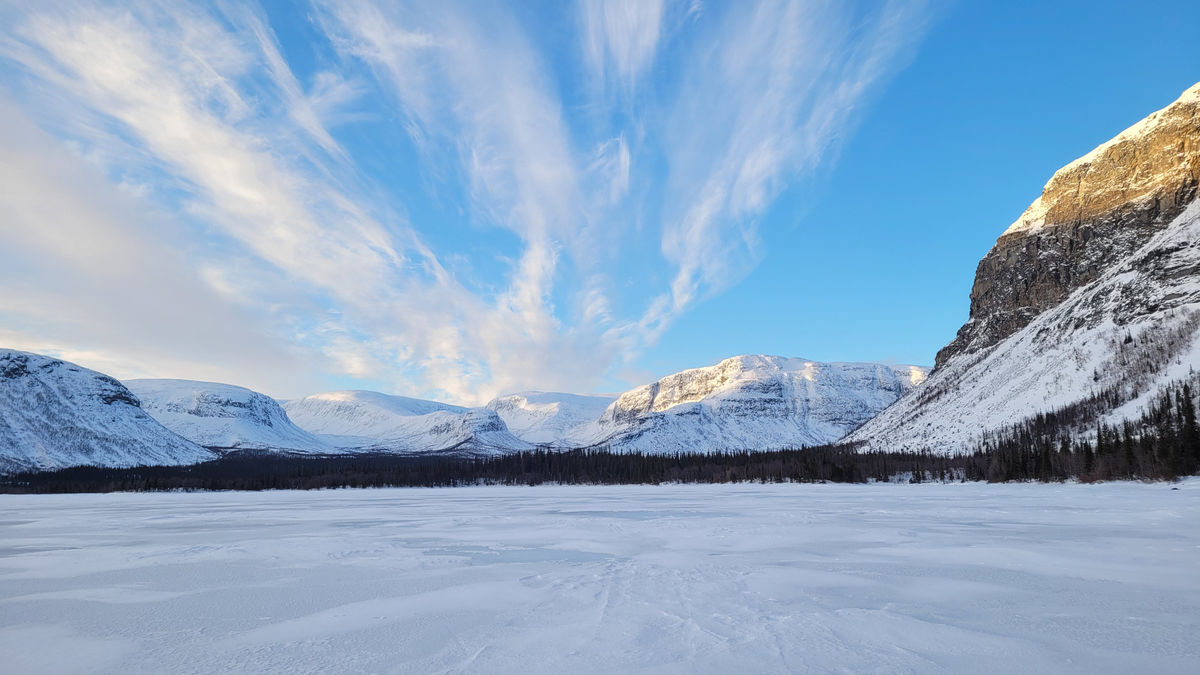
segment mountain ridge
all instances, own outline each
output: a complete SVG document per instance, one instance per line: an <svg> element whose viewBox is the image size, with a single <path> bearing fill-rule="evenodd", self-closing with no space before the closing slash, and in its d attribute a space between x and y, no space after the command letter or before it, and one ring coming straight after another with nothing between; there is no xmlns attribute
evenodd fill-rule
<svg viewBox="0 0 1200 675"><path fill-rule="evenodd" d="M282 406L293 422L331 446L342 452L391 452L420 454L446 452L474 455L486 455L533 448L534 446L512 435L495 411L359 390L321 393L283 402Z"/></svg>

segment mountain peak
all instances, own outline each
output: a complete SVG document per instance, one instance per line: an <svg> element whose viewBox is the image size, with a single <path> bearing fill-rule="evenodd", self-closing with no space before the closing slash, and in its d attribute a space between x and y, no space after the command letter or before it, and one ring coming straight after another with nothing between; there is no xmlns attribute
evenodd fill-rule
<svg viewBox="0 0 1200 675"><path fill-rule="evenodd" d="M1002 237L1050 226L1082 222L1107 215L1114 211L1142 201L1153 200L1164 202L1161 207L1178 213L1189 200L1189 185L1192 192L1200 171L1200 150L1195 143L1195 133L1200 124L1200 83L1196 83L1166 107L1150 114L1113 138L1058 170L1045 185L1042 193L1004 233Z"/></svg>

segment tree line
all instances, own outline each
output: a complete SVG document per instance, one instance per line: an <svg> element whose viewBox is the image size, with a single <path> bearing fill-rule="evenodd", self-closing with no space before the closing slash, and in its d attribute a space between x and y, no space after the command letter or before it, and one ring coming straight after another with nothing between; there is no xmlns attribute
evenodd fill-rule
<svg viewBox="0 0 1200 675"><path fill-rule="evenodd" d="M491 457L468 458L445 455L425 456L402 456L386 454L307 456L238 452L201 464L172 467L161 466L128 468L74 467L54 471L21 473L0 479L0 493L43 493L184 490L231 490L310 489L344 487L448 487L469 485L624 484L766 482L852 482L885 481L898 475L919 475L918 480L951 479L957 459L921 453L859 452L844 446L823 446L764 452L750 451L670 454L616 453L605 450L536 450Z"/></svg>
<svg viewBox="0 0 1200 675"><path fill-rule="evenodd" d="M1075 403L1050 412L1038 414L997 433L989 434L974 452L965 468L967 479L995 481L1022 480L1058 481L1074 477L1084 481L1126 479L1170 480L1196 473L1200 468L1200 427L1197 423L1196 395L1200 390L1200 376L1193 372L1185 378L1161 389L1146 405L1140 417L1113 423L1105 422L1105 415L1125 399L1114 390L1105 390Z"/></svg>

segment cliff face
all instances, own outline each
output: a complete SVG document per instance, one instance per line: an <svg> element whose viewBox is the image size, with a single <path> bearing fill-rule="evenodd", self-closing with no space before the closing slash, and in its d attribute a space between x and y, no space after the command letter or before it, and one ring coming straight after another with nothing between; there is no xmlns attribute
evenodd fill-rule
<svg viewBox="0 0 1200 675"><path fill-rule="evenodd" d="M1103 413L1108 424L1139 416L1141 407L1164 387L1200 365L1200 201L1197 187L1200 176L1200 83L1172 103L1055 173L1038 199L1004 233L980 263L971 293L971 316L952 343L939 352L934 370L922 388L906 395L846 438L872 449L899 449L956 452L972 450L984 436L1038 414L1081 402L1092 395L1108 391L1112 407Z"/></svg>
<svg viewBox="0 0 1200 675"><path fill-rule="evenodd" d="M990 347L1027 326L1034 318L1064 301L1072 292L1094 282L1114 262L1128 256L1173 222L1196 197L1200 178L1200 83L1172 103L1054 174L1039 197L1014 224L1007 229L979 264L971 294L970 318L952 342L938 353L935 367L940 367L953 357ZM1136 302L1126 309L1130 315L1157 308L1137 307Z"/></svg>

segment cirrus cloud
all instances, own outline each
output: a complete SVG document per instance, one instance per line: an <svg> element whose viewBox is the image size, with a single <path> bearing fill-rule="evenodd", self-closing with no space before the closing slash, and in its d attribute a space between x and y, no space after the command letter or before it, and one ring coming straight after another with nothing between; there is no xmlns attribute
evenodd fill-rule
<svg viewBox="0 0 1200 675"><path fill-rule="evenodd" d="M905 61L921 31L923 12L910 4L859 6L807 1L739 3L719 8L676 2L585 2L538 17L502 6L465 3L315 2L300 27L256 6L164 0L3 9L0 54L5 62L0 153L8 173L0 231L8 264L0 274L6 344L73 355L118 374L229 379L282 396L352 384L472 403L518 388L589 390L613 379L698 301L735 283L760 259L757 227L783 190L829 160L871 96Z"/></svg>

